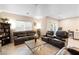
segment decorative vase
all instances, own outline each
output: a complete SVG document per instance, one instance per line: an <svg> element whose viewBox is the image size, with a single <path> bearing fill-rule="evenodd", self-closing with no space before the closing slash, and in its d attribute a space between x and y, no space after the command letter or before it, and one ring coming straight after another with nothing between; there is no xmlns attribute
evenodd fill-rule
<svg viewBox="0 0 79 59"><path fill-rule="evenodd" d="M0 18L3 23L4 23L9 20L6 18Z"/></svg>

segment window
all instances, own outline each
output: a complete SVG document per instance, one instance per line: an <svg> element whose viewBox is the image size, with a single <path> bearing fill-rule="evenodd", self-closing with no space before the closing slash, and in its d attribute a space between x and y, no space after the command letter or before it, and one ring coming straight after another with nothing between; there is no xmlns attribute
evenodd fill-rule
<svg viewBox="0 0 79 59"><path fill-rule="evenodd" d="M17 21L15 22L16 26L15 30L18 31L23 31L28 30L32 30L32 22L28 21L29 22Z"/></svg>

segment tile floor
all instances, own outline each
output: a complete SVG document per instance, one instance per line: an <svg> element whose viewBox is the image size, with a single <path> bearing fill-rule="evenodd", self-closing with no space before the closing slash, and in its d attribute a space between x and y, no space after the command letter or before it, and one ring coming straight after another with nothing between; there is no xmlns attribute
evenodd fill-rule
<svg viewBox="0 0 79 59"><path fill-rule="evenodd" d="M25 44L23 44L15 46L14 45L13 43L6 45L2 47L2 51L1 54L4 55L33 55L33 54Z"/></svg>
<svg viewBox="0 0 79 59"><path fill-rule="evenodd" d="M46 43L41 40L37 40L36 44L34 40L29 40L31 41L26 41L25 44L23 44L15 46L14 45L13 43L6 45L2 47L2 50L0 54L3 55L43 55L56 54L59 49L55 47L54 47L51 45ZM29 49L29 47L30 47L30 48Z"/></svg>
<svg viewBox="0 0 79 59"><path fill-rule="evenodd" d="M35 42L34 40L27 41L23 44L15 46L13 45L15 44L11 43L2 47L2 50L0 54L3 55L55 55L60 49L53 46L43 41L38 39L36 43Z"/></svg>

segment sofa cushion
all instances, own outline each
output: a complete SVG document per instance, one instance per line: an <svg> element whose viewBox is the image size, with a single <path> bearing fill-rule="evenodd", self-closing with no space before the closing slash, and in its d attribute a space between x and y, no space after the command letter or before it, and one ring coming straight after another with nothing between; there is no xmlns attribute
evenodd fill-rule
<svg viewBox="0 0 79 59"><path fill-rule="evenodd" d="M47 31L46 36L50 37L54 35L54 32L52 31Z"/></svg>
<svg viewBox="0 0 79 59"><path fill-rule="evenodd" d="M68 33L65 31L57 31L56 34L56 36L63 38L68 38Z"/></svg>
<svg viewBox="0 0 79 59"><path fill-rule="evenodd" d="M34 31L26 31L25 34L26 32L26 36L34 36L36 32Z"/></svg>
<svg viewBox="0 0 79 59"><path fill-rule="evenodd" d="M49 37L42 37L42 40L46 42L49 42Z"/></svg>
<svg viewBox="0 0 79 59"><path fill-rule="evenodd" d="M22 32L14 32L13 35L18 37L22 37L25 36L25 31L20 31Z"/></svg>

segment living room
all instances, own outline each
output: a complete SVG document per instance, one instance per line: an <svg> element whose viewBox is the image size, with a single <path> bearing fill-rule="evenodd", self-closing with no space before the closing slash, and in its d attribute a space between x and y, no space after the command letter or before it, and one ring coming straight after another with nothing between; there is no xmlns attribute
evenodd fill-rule
<svg viewBox="0 0 79 59"><path fill-rule="evenodd" d="M79 45L79 39L78 41L79 37L78 38L79 34L79 10L78 12L79 8L79 4L70 4L72 5L68 4L0 4L0 39L1 37L0 43L1 47L0 45L0 54L3 55L78 55L79 53L79 49L78 51Z"/></svg>

